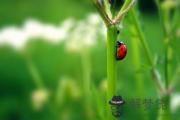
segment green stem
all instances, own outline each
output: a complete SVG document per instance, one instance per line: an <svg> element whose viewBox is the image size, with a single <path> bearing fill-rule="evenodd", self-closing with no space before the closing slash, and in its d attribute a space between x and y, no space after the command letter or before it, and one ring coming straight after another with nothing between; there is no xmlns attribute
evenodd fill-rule
<svg viewBox="0 0 180 120"><path fill-rule="evenodd" d="M118 15L122 13L121 12L127 8L132 1L133 0L125 0L124 4L123 5L118 14Z"/></svg>
<svg viewBox="0 0 180 120"><path fill-rule="evenodd" d="M178 67L176 69L171 81L171 84L169 88L169 92L171 92L175 89L177 89L175 88L179 85L180 79L179 75L180 77L180 64L178 64Z"/></svg>
<svg viewBox="0 0 180 120"><path fill-rule="evenodd" d="M132 52L133 62L135 70L136 70L141 66L141 62L140 57L141 59L139 52L140 54L139 45L139 41L138 43L137 39L133 38L135 39L132 39L132 43L131 44L132 48ZM144 83L142 75L138 73L135 73L136 84L137 88L137 95L143 97L144 97Z"/></svg>
<svg viewBox="0 0 180 120"><path fill-rule="evenodd" d="M159 16L160 20L160 23L163 29L163 33L165 36L166 30L165 26L164 23L165 25L164 18L163 14L164 14L161 8L161 5L160 0L155 0L156 5L158 9Z"/></svg>
<svg viewBox="0 0 180 120"><path fill-rule="evenodd" d="M151 56L152 56L150 52L150 50L145 39L143 32L141 31L140 24L138 21L137 14L134 9L133 11L132 9L132 14L133 22L137 31L139 38L143 46L148 59L149 64L152 66L154 65L153 62L153 60Z"/></svg>
<svg viewBox="0 0 180 120"><path fill-rule="evenodd" d="M27 59L27 64L29 68L29 70L33 78L34 82L38 88L44 88L44 86L41 78L38 72L36 67L35 66L32 62L33 61L28 61Z"/></svg>
<svg viewBox="0 0 180 120"><path fill-rule="evenodd" d="M46 90L45 86L46 87L40 74L36 66L33 62L31 54L30 56L29 53L24 49L22 52L23 57L24 57L29 71L31 76L34 83L38 90L39 89L44 89ZM58 115L58 111L56 110L56 106L54 106L54 104L50 101L48 101L48 106L50 110L54 115Z"/></svg>
<svg viewBox="0 0 180 120"><path fill-rule="evenodd" d="M116 56L116 48L117 32L117 28L116 26L112 26L108 28L107 33L107 74L108 84L107 97L107 101L111 100L112 98L115 94L116 90L116 86L117 72L117 67L116 63L117 65ZM112 120L113 118L110 107L108 104L107 111L108 112L107 115L108 115L107 120Z"/></svg>
<svg viewBox="0 0 180 120"><path fill-rule="evenodd" d="M164 105L165 105L165 108L164 109L160 108L159 113L158 120L171 120L171 116L170 105L170 94L168 93L162 96L161 97L162 100ZM168 60L169 62L169 45L164 45L166 46L165 49L165 66L164 70L165 74L165 88L167 92L169 88L169 66L170 68L169 64Z"/></svg>
<svg viewBox="0 0 180 120"><path fill-rule="evenodd" d="M26 61L27 66L31 75L35 85L36 85L37 88L42 89L44 88L44 84L42 79L39 73L39 72L33 62L29 54L24 50L22 53Z"/></svg>
<svg viewBox="0 0 180 120"><path fill-rule="evenodd" d="M165 74L165 85L166 89L168 89L169 83L169 78L168 80L169 77L169 73L168 75L169 70L167 69L169 69L169 65L168 60L169 62L168 56L169 50L168 52L169 46L167 45L165 49L165 70L164 68L165 72L164 70Z"/></svg>
<svg viewBox="0 0 180 120"><path fill-rule="evenodd" d="M160 0L156 0L156 4L158 8L159 12L160 19L163 30L165 41L164 39L165 47L165 66L164 70L165 74L165 88L167 92L169 88L169 71L170 73L169 69L171 68L171 65L169 63L170 58L169 57L170 52L169 49L170 48L169 44L170 40L169 35L170 31L169 27L167 27L169 24L169 11L165 11L161 8L161 4ZM170 102L170 94L166 94L168 95L162 96L163 101L165 101L166 109L165 107L164 111L160 110L160 113L166 114L164 115L159 114L159 118L161 118L158 120L171 120ZM164 117L165 116L167 117Z"/></svg>
<svg viewBox="0 0 180 120"><path fill-rule="evenodd" d="M116 12L116 8L117 0L114 0L114 3L111 4L111 8L113 19L115 16Z"/></svg>
<svg viewBox="0 0 180 120"><path fill-rule="evenodd" d="M132 52L131 50L132 54L133 64L136 71L141 65L140 53L139 40L138 42L137 38L133 38L135 39L132 39L131 48L132 46ZM141 73L135 73L135 80L137 91L137 95L139 99L139 96L142 100L144 97L144 89L145 91L144 86L144 82L143 77ZM140 115L142 120L147 120L149 119L148 116L144 115L145 112L147 115L147 112L142 109L144 108L140 108L139 112L141 113Z"/></svg>
<svg viewBox="0 0 180 120"><path fill-rule="evenodd" d="M91 100L90 102L91 96L91 87L90 89L91 85L91 68L90 57L90 53L89 48L84 48L86 49L82 50L81 56L82 62L82 67L83 81L82 80L83 88L84 104L85 110L86 112L87 118L91 120L92 118L91 114L89 114L91 111Z"/></svg>
<svg viewBox="0 0 180 120"><path fill-rule="evenodd" d="M90 95L90 87L91 73L90 57L89 49L88 48L83 50L81 56L82 54L82 64L83 78L83 87L84 95L87 97L91 96Z"/></svg>
<svg viewBox="0 0 180 120"><path fill-rule="evenodd" d="M170 94L168 93L168 94L164 96L163 95L161 99L163 100L166 107L164 110L161 110L159 115L160 119L158 120L171 120L171 116L170 105ZM165 74L165 88L168 92L169 89L169 74L170 70L169 72L170 67L169 60L169 47L170 47L167 41L167 44L165 44L165 70L164 68L165 72L164 70ZM170 40L166 40L168 41ZM164 117L165 116L167 117Z"/></svg>
<svg viewBox="0 0 180 120"><path fill-rule="evenodd" d="M140 42L141 42L143 47L146 54L145 54L148 60L148 62L151 67L152 73L154 77L155 83L157 87L161 93L164 93L164 87L163 87L161 79L158 77L158 72L154 65L152 56L150 52L150 50L146 41L143 33L140 27L140 23L138 22L137 13L136 14L135 10L132 10L131 14L133 21L133 23L136 29L138 37L139 37Z"/></svg>
<svg viewBox="0 0 180 120"><path fill-rule="evenodd" d="M171 116L170 105L170 96L169 95L161 97L161 99L164 105L164 108L160 107L159 112L158 120L171 120Z"/></svg>

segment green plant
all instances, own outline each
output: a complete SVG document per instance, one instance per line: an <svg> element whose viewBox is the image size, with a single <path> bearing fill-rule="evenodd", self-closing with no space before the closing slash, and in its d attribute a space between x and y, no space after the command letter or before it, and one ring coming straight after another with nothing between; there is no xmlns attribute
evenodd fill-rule
<svg viewBox="0 0 180 120"><path fill-rule="evenodd" d="M172 60L173 52L173 46L172 41L175 41L176 38L174 36L176 35L172 32L175 31L177 31L177 28L172 26L178 21L174 20L174 19L178 19L178 12L177 12L179 4L174 1L168 0L161 2L158 0L156 0L156 4L159 12L161 27L162 25L163 34L163 38L164 54L165 58L164 61L165 61L163 69L164 69L164 78L162 74L158 69L157 66L157 60L154 61L155 57L153 56L149 46L147 43L147 39L146 39L145 35L140 26L141 26L140 20L138 19L137 10L133 10L130 15L131 15L133 25L136 30L136 35L142 45L143 48L145 52L146 57L148 61L148 65L150 66L151 73L157 88L158 88L159 93L159 97L161 98L164 103L166 107L164 110L160 109L158 119L161 120L170 120L172 119L170 107L170 103L171 99L170 97L172 93L173 92L169 89L172 89L173 84L177 82L177 74L179 71L179 67L176 68L174 77L172 77L173 67L171 62L169 62L174 60ZM172 18L174 18L172 19L170 19L170 11L171 11L173 10L175 11ZM173 81L172 83L170 82Z"/></svg>
<svg viewBox="0 0 180 120"><path fill-rule="evenodd" d="M156 4L158 8L160 20L163 30L163 34L164 48L165 64L164 68L165 90L166 94L160 97L162 97L162 98L165 102L167 106L168 107L164 110L166 111L160 111L160 114L166 114L166 117L159 115L159 119L162 120L168 120L172 119L170 108L170 100L171 100L170 96L172 92L169 92L170 85L171 79L170 81L172 74L172 63L169 62L172 61L172 53L173 51L172 46L173 48L172 43L174 38L171 36L175 36L173 35L174 27L173 29L174 20L170 18L170 12L173 10L175 10L175 13L173 14L173 18L175 18L177 13L176 11L178 10L179 5L178 1L166 0L162 1L158 0L155 0Z"/></svg>
<svg viewBox="0 0 180 120"><path fill-rule="evenodd" d="M179 73L179 67L175 70L175 74L173 78L172 75L173 71L172 64L168 61L172 61L172 57L173 53L172 44L173 39L177 39L175 34L177 30L177 19L179 18L178 13L178 9L179 3L176 1L169 0L165 0L161 3L160 0L155 0L156 4L158 8L160 19L163 31L164 47L164 55L165 57L164 62L165 60L164 67L164 77L157 67L157 61L153 55L150 49L146 39L145 35L140 26L141 26L140 20L138 18L137 14L137 10L133 10L130 15L132 20L132 23L135 29L135 33L137 37L140 41L145 52L145 53L152 76L158 90L159 96L165 103L166 105L166 109L162 111L160 109L159 119L168 120L172 119L171 118L170 103L170 96L172 92L172 89L175 84L178 80L177 75L178 77L177 73ZM118 12L115 8L116 0L113 4L112 1L104 0L93 0L93 1L97 8L99 12L107 27L107 75L108 81L107 100L111 99L112 96L115 95L116 91L116 83L117 63L115 59L116 48L115 47L116 42L118 35L118 31L120 31L120 27L119 26L122 22L124 16L130 9L134 4L135 0L126 0L120 10ZM133 64L138 64L135 66L139 66L139 55L134 55L135 60ZM140 82L136 84L138 84L139 88L138 94L142 96L142 84L144 84ZM107 120L112 119L110 113L110 109L108 106L107 112L108 116ZM170 15L170 14L173 9L175 11L171 20ZM141 79L141 76L136 75L136 79ZM137 53L138 52L137 48L133 48L135 49ZM172 76L172 81L171 79ZM164 78L164 83L163 81ZM170 82L173 81L172 83ZM161 114L166 114L164 115Z"/></svg>
<svg viewBox="0 0 180 120"><path fill-rule="evenodd" d="M118 10L116 10L114 3L116 3L116 0L115 0L113 4L112 1L106 0L93 0L93 2L97 8L97 9L105 23L107 28L107 75L108 83L107 97L107 101L111 99L116 93L116 88L117 70L116 51L116 43L119 31L121 30L119 26L121 24L124 17L127 13L133 6L135 4L135 0L125 0L125 1L122 7ZM110 108L111 107L107 106L107 118L108 120L112 120L113 119L111 113Z"/></svg>

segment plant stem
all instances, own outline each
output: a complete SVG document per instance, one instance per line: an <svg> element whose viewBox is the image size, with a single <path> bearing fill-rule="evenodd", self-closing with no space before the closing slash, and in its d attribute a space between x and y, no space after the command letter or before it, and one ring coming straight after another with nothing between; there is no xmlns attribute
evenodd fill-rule
<svg viewBox="0 0 180 120"><path fill-rule="evenodd" d="M165 109L161 110L160 111L159 117L160 119L158 120L171 120L171 116L170 105L170 99L171 101L170 97L170 94L169 93L165 95L160 98L164 101L165 107L166 105ZM169 47L170 47L168 43L169 39L167 37L167 44L165 44L165 66L164 71L165 69L164 73L165 71L165 88L167 92L169 89L169 70L170 66L169 61Z"/></svg>
<svg viewBox="0 0 180 120"><path fill-rule="evenodd" d="M141 66L141 62L140 58L141 58L139 53L140 53L139 47L139 43L137 39L135 38L133 39L132 40L131 46L132 48L132 54L133 62L135 70L139 69L137 68ZM141 97L144 97L144 82L142 78L143 78L141 74L139 73L135 73L136 84L137 90L137 95Z"/></svg>
<svg viewBox="0 0 180 120"><path fill-rule="evenodd" d="M161 106L161 107L159 110L158 120L171 120L171 116L170 112L171 114L170 107L170 96L168 95L166 96L162 96L161 99L163 103L161 104L164 104L164 109L163 107L162 109L163 106Z"/></svg>
<svg viewBox="0 0 180 120"><path fill-rule="evenodd" d="M83 78L83 88L84 94L86 97L86 98L90 96L90 87L91 73L90 57L89 49L88 48L83 50L81 56L82 54L81 58L82 56L81 60L82 58L82 64Z"/></svg>
<svg viewBox="0 0 180 120"><path fill-rule="evenodd" d="M179 86L180 76L179 78L180 72L180 63L175 71L175 73L171 81L171 84L168 91L169 91L169 93L173 91L177 86L178 84Z"/></svg>
<svg viewBox="0 0 180 120"><path fill-rule="evenodd" d="M170 39L169 34L171 30L170 29L170 28L166 26L169 26L169 11L167 11L165 12L161 7L161 2L160 0L156 0L156 4L158 8L159 11L160 21L163 29L164 37L165 54L165 66L164 68L165 72L164 70L165 76L165 88L167 92L169 88L169 71L170 73L169 68L170 70L171 66L169 63L170 57L169 58L170 53L169 48L170 50L170 43L169 45ZM170 102L170 95L169 93L164 96L162 96L162 99L165 103L166 107L163 112L161 109L160 112L161 113L166 114L164 115L159 114L159 118L161 118L158 120L171 120Z"/></svg>
<svg viewBox="0 0 180 120"><path fill-rule="evenodd" d="M101 91L99 91L93 84L92 94L93 92L93 99L95 103L95 109L97 110L97 114L100 119L98 120L105 120L105 116L106 118L104 111L105 106L104 108L104 102L102 102L102 95Z"/></svg>
<svg viewBox="0 0 180 120"><path fill-rule="evenodd" d="M168 75L169 70L167 69L169 69L169 65L168 60L169 62L168 55L169 51L168 48L169 50L169 45L166 45L165 50L165 70L164 68L165 72L164 70L165 76L165 85L166 89L168 89L169 83L169 73Z"/></svg>
<svg viewBox="0 0 180 120"><path fill-rule="evenodd" d="M164 102L163 104L165 105L165 109L160 109L159 118L159 120L171 120L171 115L170 104L171 96L170 98L170 93L168 93L163 96L161 96L162 101ZM165 43L165 65L164 69L165 77L165 88L167 92L169 89L169 74L170 70L169 72L170 67L169 60L169 47L170 47L168 43L168 42L167 43L166 45ZM169 41L168 38L167 38L167 42L168 41Z"/></svg>
<svg viewBox="0 0 180 120"><path fill-rule="evenodd" d="M164 29L166 29L164 25L165 24L164 21L163 12L161 8L160 0L155 0L156 5L158 9L159 16L161 25L163 29L163 33L165 34L166 30Z"/></svg>
<svg viewBox="0 0 180 120"><path fill-rule="evenodd" d="M143 46L148 59L149 64L152 66L153 66L153 61L151 56L152 56L150 52L150 50L145 39L143 32L141 31L140 24L138 21L137 14L134 9L133 11L132 9L132 16L134 24L138 34L140 40Z"/></svg>
<svg viewBox="0 0 180 120"><path fill-rule="evenodd" d="M111 98L115 95L116 87L117 72L117 68L116 53L116 46L117 34L118 36L117 31L117 27L113 25L114 26L109 27L107 31L107 74L108 84L107 97L107 101L111 100ZM113 119L112 116L113 118L110 107L108 104L107 111L108 112L107 115L108 115L107 120L111 120Z"/></svg>
<svg viewBox="0 0 180 120"><path fill-rule="evenodd" d="M33 64L31 60L28 61L27 59L27 64L29 68L29 70L33 78L35 85L39 88L44 88L44 86L41 78L38 71L37 70L37 69L34 64Z"/></svg>
<svg viewBox="0 0 180 120"><path fill-rule="evenodd" d="M133 38L132 41L131 45L132 49L131 53L132 52L133 65L135 69L133 70L137 70L141 65L140 53L139 40L138 42L137 38ZM135 76L135 81L137 90L137 94L138 98L139 98L143 99L144 97L144 89L145 91L144 86L144 82L143 77L141 73L135 73L134 78ZM139 109L140 115L142 120L147 120L149 119L148 116L147 116L143 114L148 112L143 110L145 109L141 108Z"/></svg>
<svg viewBox="0 0 180 120"><path fill-rule="evenodd" d="M143 32L141 31L140 24L138 21L137 14L134 9L133 11L132 9L132 14L131 14L135 28L136 28L138 37L139 37L140 42L141 42L147 57L149 65L151 66L151 70L154 77L155 83L157 87L161 93L164 93L164 88L162 84L162 82L158 75L159 74L157 69L155 68L152 57L150 56L152 56L150 52L150 50L144 36Z"/></svg>
<svg viewBox="0 0 180 120"><path fill-rule="evenodd" d="M36 67L32 61L31 57L30 56L26 51L25 49L22 53L26 61L27 65L28 68L34 82L34 83L38 89L43 89L44 88L44 84L42 79L39 73L39 72Z"/></svg>
<svg viewBox="0 0 180 120"><path fill-rule="evenodd" d="M82 67L83 81L82 80L83 88L84 104L85 109L87 117L91 120L92 119L91 112L92 112L91 109L91 100L90 102L91 97L91 93L90 89L91 85L91 68L90 57L90 53L89 48L84 48L86 49L82 50L81 55L82 63Z"/></svg>
<svg viewBox="0 0 180 120"><path fill-rule="evenodd" d="M118 35L118 28L117 26L121 23L123 18L127 13L133 6L135 4L135 0L125 0L124 4L123 5L119 11L115 16L113 12L113 19L112 16L112 11L115 11L115 7L111 12L111 9L109 1L107 0L103 1L105 2L105 8L102 4L102 1L96 0L92 0L93 2L96 6L98 10L106 25L107 29L107 79L108 83L107 97L107 101L111 100L111 98L115 95L116 89L117 70L116 51L116 42ZM110 105L108 105L107 108L107 120L112 120L113 118L110 107Z"/></svg>

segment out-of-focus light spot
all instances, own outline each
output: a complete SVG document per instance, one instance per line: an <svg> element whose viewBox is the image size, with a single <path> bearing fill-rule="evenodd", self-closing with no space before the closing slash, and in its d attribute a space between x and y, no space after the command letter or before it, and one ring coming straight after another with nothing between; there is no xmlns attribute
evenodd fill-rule
<svg viewBox="0 0 180 120"><path fill-rule="evenodd" d="M177 109L180 109L180 94L174 94L172 95L171 104L171 108L172 112L176 112Z"/></svg>
<svg viewBox="0 0 180 120"><path fill-rule="evenodd" d="M65 77L60 80L59 81L58 89L57 94L57 100L58 104L59 104L61 105L66 97L68 96L72 98L74 100L79 99L81 95L80 89L76 83L75 80L73 80Z"/></svg>
<svg viewBox="0 0 180 120"><path fill-rule="evenodd" d="M101 91L103 91L105 93L107 90L107 79L105 79L101 81L100 86Z"/></svg>
<svg viewBox="0 0 180 120"><path fill-rule="evenodd" d="M38 111L42 109L45 104L48 100L49 94L47 90L43 89L37 89L39 90L35 90L32 94L32 103L34 110L37 110Z"/></svg>
<svg viewBox="0 0 180 120"><path fill-rule="evenodd" d="M180 38L180 28L179 28L176 33L177 38Z"/></svg>

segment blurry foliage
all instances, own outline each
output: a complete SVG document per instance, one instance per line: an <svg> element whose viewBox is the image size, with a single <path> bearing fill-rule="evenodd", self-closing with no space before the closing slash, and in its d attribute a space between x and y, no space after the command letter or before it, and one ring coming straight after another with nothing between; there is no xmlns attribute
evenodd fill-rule
<svg viewBox="0 0 180 120"><path fill-rule="evenodd" d="M83 107L83 95L80 100L72 99L71 94L65 94L64 98L65 100L63 106L56 106L55 102L48 102L41 111L35 112L33 111L31 97L32 91L36 89L36 87L28 70L26 62L21 54L10 47L4 46L0 48L0 119L5 120L55 120L59 117L64 119L77 120L86 119ZM66 18L71 17L78 19L81 19L87 16L89 12L95 11L87 0L1 0L0 9L0 26L2 27L11 24L16 24L20 25L26 19L31 17L57 24ZM27 52L31 55L33 63L37 68L42 78L45 85L50 92L50 101L55 101L55 96L61 77L66 76L72 78L76 83L81 83L82 78L81 59L79 54L69 53L65 50L65 42L55 45L44 41L40 39L34 39L26 47ZM94 85L92 98L93 104L92 105L95 110L95 114L96 118L101 118L103 113L98 113L97 107L101 110L103 106L100 100L105 96L98 88L106 77L106 44L99 38L94 46L90 50L90 55L92 71L91 75ZM127 29L123 29L120 39L126 43L129 51L125 60L118 64L118 78L121 78L118 82L118 88L122 96L126 96L125 100L132 97L137 97L134 90L136 90L134 76L140 68L138 70L133 67L133 61L131 51L132 51L131 42L131 35ZM163 54L162 37L162 31L160 27L160 24L157 18L157 14L143 14L141 16L144 32L147 37L148 43L154 55L162 55L157 57L163 58L162 52ZM153 83L149 74L148 69L139 73L144 76L145 97L158 97ZM175 59L171 62L176 66L177 61L180 61L179 55L180 51L179 47L180 41L176 40L173 44L175 51ZM129 114L125 114L124 118L131 120L138 115L128 108L124 110ZM147 61L144 57L144 53L142 50L141 54L142 58L141 62L142 66L146 64ZM145 4L155 6L149 1L143 1L140 6ZM129 15L125 20L124 27L128 27L129 22L128 19ZM157 67L161 68L161 72L163 72L162 66L160 63ZM78 88L81 89L81 84L77 84ZM175 113L178 119L179 114ZM101 97L97 95L101 93ZM151 119L155 119L153 115ZM151 10L154 7L150 7ZM154 111L150 112L153 114Z"/></svg>
<svg viewBox="0 0 180 120"><path fill-rule="evenodd" d="M86 2L83 0L1 0L0 11L0 15L1 17L0 22L0 26L4 26L10 24L8 23L15 24L21 24L25 19L30 18L35 18L39 19L43 21L53 22L54 23L58 23L68 17L83 18L81 17L85 16L88 11L92 11L93 6L89 4L91 3L90 2Z"/></svg>

